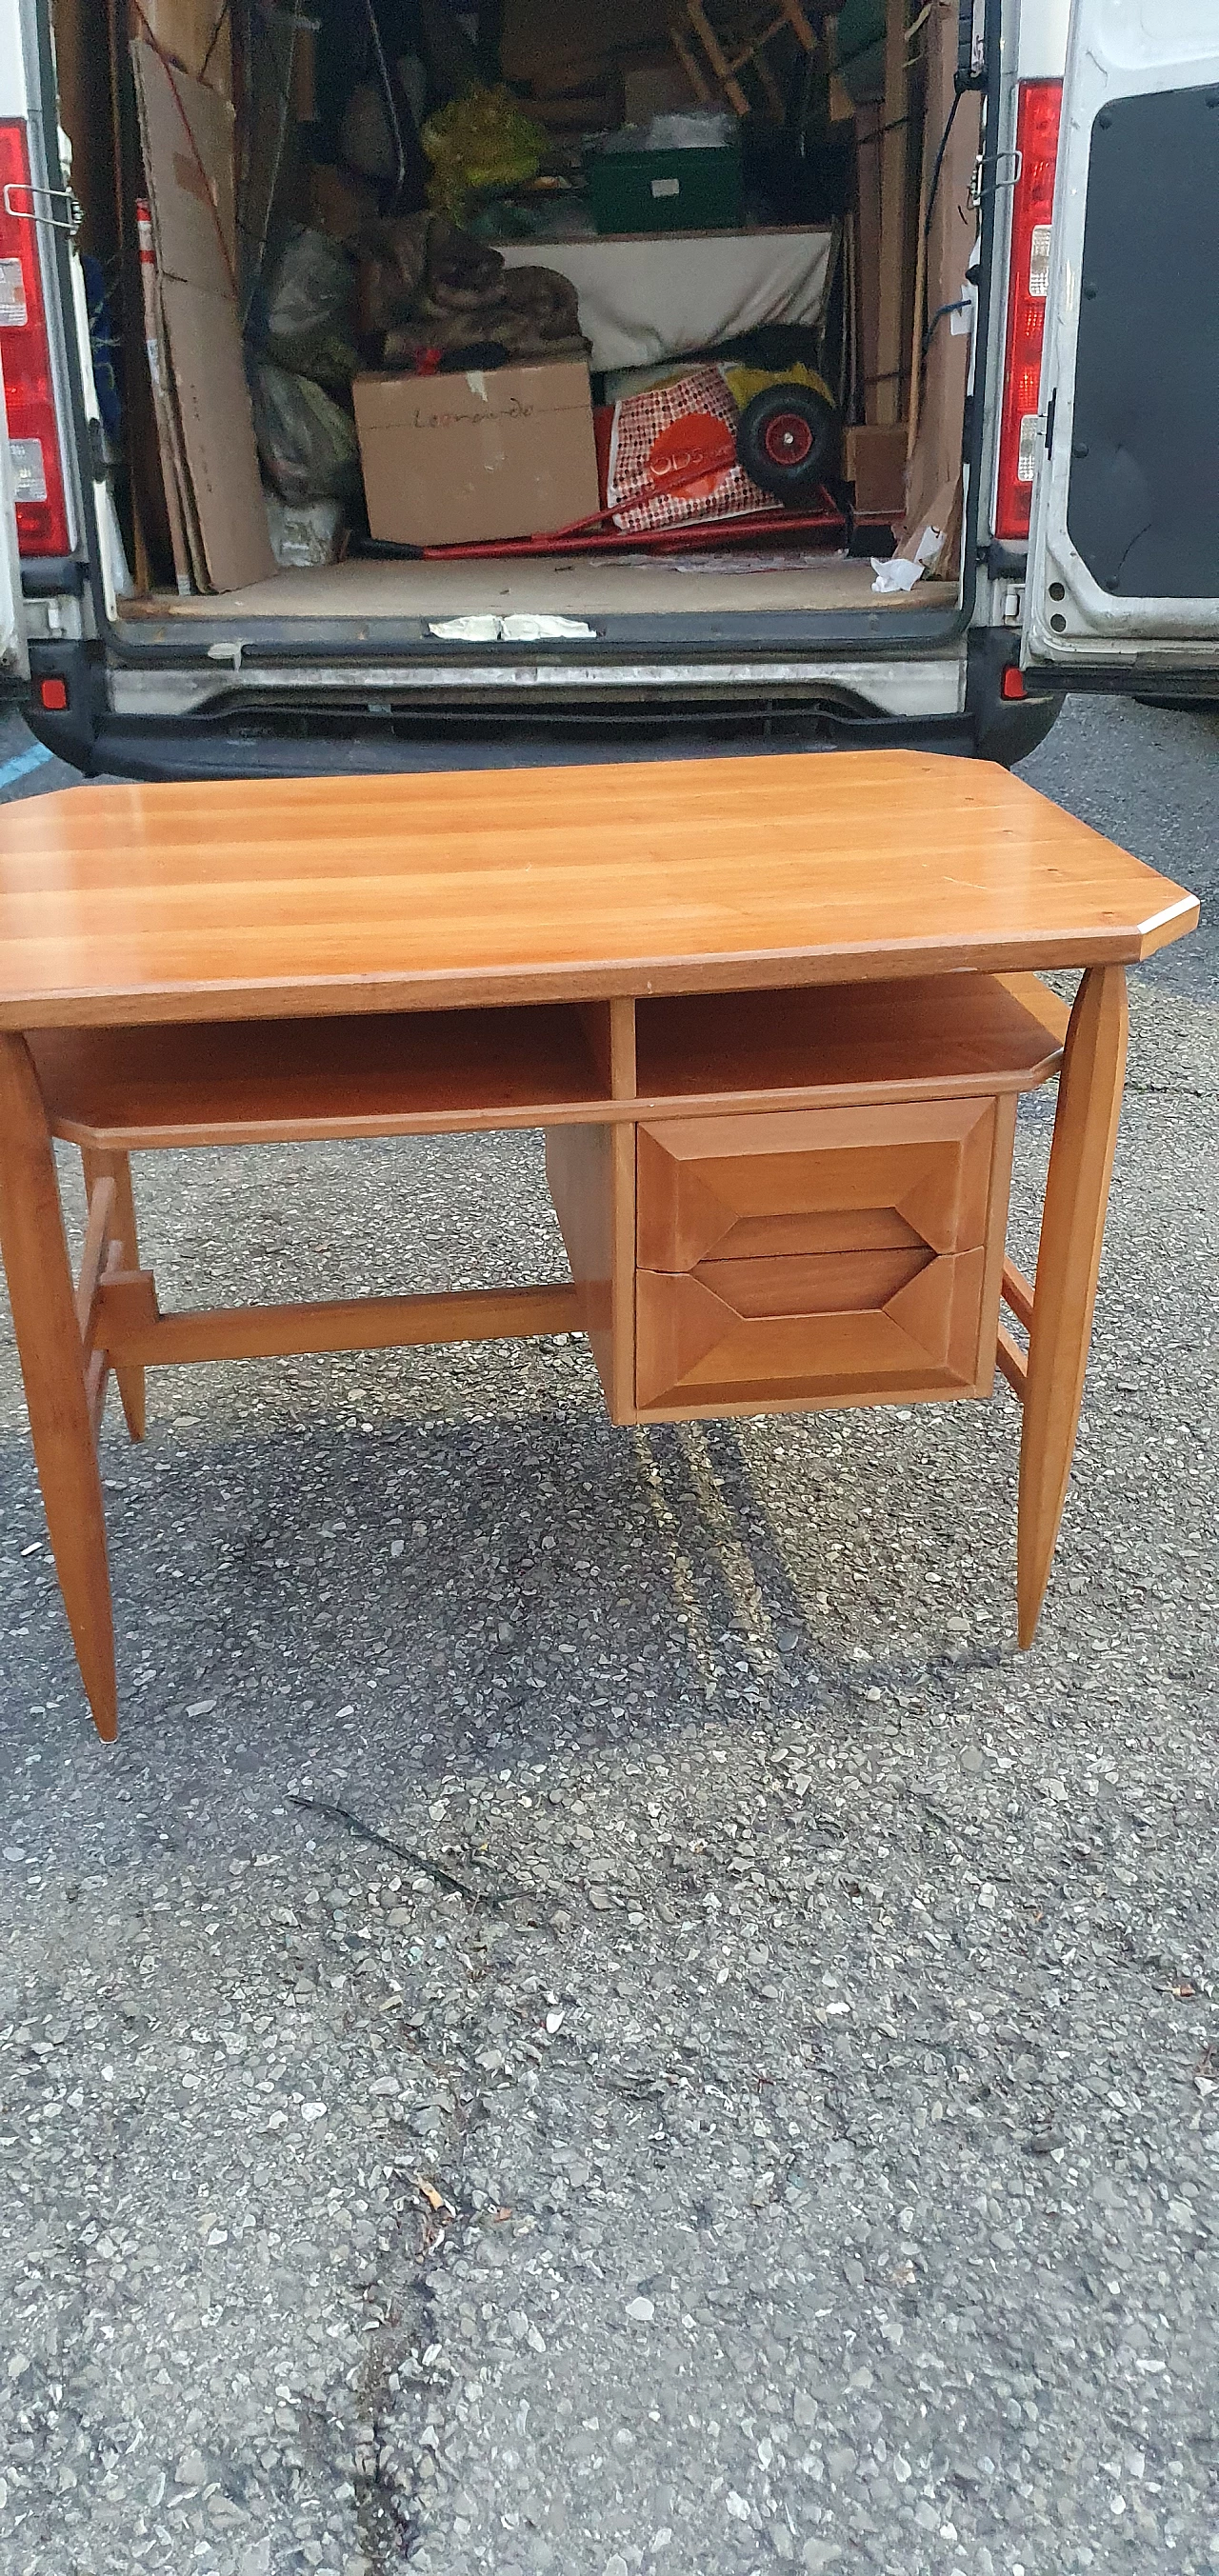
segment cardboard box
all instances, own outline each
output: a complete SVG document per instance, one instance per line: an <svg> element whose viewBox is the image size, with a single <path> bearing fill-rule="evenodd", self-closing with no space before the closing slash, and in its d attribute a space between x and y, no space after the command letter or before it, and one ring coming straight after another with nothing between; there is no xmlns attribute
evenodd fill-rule
<svg viewBox="0 0 1219 2576"><path fill-rule="evenodd" d="M596 513L599 497L588 369L583 361L562 360L435 376L367 375L356 378L353 393L371 535L376 539L418 546L472 543L557 531Z"/></svg>

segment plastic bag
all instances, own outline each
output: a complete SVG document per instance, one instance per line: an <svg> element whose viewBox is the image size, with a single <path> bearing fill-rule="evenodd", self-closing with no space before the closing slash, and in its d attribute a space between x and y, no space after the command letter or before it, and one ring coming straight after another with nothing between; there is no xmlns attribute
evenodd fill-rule
<svg viewBox="0 0 1219 2576"><path fill-rule="evenodd" d="M626 397L614 406L609 449L606 496L616 527L632 534L772 510L773 504L738 464L736 449L737 407L718 367L707 362L646 391Z"/></svg>
<svg viewBox="0 0 1219 2576"><path fill-rule="evenodd" d="M347 519L343 504L334 498L304 502L284 502L277 493L268 490L266 497L269 534L277 563L284 569L311 569L337 561L346 535Z"/></svg>
<svg viewBox="0 0 1219 2576"><path fill-rule="evenodd" d="M274 363L325 385L348 385L360 364L354 341L355 266L344 245L319 230L293 225L286 233L268 271L262 295L258 336Z"/></svg>
<svg viewBox="0 0 1219 2576"><path fill-rule="evenodd" d="M739 141L739 124L730 112L711 109L694 109L684 112L656 113L646 126L628 125L595 138L589 149L609 153L668 152L679 149L715 150L732 148Z"/></svg>
<svg viewBox="0 0 1219 2576"><path fill-rule="evenodd" d="M428 118L420 138L434 169L428 188L428 203L460 224L472 196L525 183L538 173L547 140L506 88L477 88Z"/></svg>
<svg viewBox="0 0 1219 2576"><path fill-rule="evenodd" d="M362 487L355 421L315 382L263 358L256 360L251 373L252 405L259 453L269 479L285 500L295 502L323 499L356 499Z"/></svg>
<svg viewBox="0 0 1219 2576"><path fill-rule="evenodd" d="M650 121L646 147L652 151L727 149L736 146L741 136L737 118L728 111L707 108L680 112L657 113Z"/></svg>

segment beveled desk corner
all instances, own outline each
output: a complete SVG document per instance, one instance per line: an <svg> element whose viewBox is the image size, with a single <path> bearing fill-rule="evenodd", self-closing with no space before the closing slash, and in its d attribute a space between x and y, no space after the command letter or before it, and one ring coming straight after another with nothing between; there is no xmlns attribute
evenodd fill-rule
<svg viewBox="0 0 1219 2576"><path fill-rule="evenodd" d="M144 1370L164 1362L586 1331L612 1418L622 1423L989 1395L997 1365L1023 1405L1017 1548L1019 1642L1030 1643L1049 1578L1078 1420L1126 1056L1125 966L1194 927L1196 901L998 769L926 755L883 752L193 787L83 787L0 814L0 1234L50 1538L86 1691L100 1734L115 1734L118 1702L96 1435L112 1371L133 1438L145 1430ZM547 1172L573 1275L546 1287L163 1314L139 1252L130 1155L163 1147L523 1127L547 1130ZM1017 1097L1061 1072L1035 1286L1006 1258L1005 1235ZM81 1273L71 1279L51 1142L56 1136L80 1147L89 1202ZM1084 968L1070 1017L1037 970Z"/></svg>

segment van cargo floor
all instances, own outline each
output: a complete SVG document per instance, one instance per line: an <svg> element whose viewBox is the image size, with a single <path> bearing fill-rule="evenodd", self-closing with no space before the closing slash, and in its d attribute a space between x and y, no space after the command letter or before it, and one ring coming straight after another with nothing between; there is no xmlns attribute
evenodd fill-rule
<svg viewBox="0 0 1219 2576"><path fill-rule="evenodd" d="M355 559L312 569L281 571L272 578L226 594L181 599L168 592L120 603L124 617L316 619L442 619L480 614L651 615L706 613L815 613L919 607L944 609L955 602L956 584L923 579L911 593L876 594L871 562L842 555L772 549L715 556L548 557L532 561L508 558L444 563Z"/></svg>

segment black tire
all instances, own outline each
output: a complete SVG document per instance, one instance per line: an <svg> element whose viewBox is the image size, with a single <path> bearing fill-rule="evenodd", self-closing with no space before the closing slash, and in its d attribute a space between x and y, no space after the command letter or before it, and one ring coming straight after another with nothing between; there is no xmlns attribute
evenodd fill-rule
<svg viewBox="0 0 1219 2576"><path fill-rule="evenodd" d="M742 412L737 431L737 456L742 467L762 490L788 508L807 508L836 462L839 423L832 403L798 381L771 386L756 394Z"/></svg>

